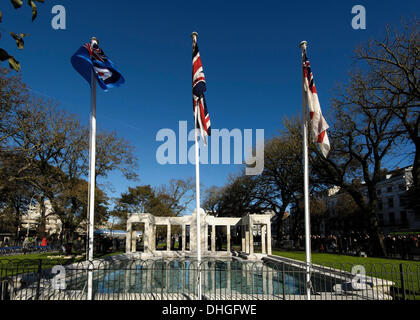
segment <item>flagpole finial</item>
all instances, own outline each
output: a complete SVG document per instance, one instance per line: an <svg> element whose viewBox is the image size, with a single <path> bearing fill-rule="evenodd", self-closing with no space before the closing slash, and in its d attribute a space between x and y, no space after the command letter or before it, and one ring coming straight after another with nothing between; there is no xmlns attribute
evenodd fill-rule
<svg viewBox="0 0 420 320"><path fill-rule="evenodd" d="M306 50L308 42L307 41L303 41L300 43L300 47L305 50Z"/></svg>
<svg viewBox="0 0 420 320"><path fill-rule="evenodd" d="M195 39L193 38L197 39L198 37L198 33L194 31L191 35L191 38Z"/></svg>
<svg viewBox="0 0 420 320"><path fill-rule="evenodd" d="M99 45L99 41L96 37L92 37L91 40L92 45L94 43L96 43L98 45Z"/></svg>

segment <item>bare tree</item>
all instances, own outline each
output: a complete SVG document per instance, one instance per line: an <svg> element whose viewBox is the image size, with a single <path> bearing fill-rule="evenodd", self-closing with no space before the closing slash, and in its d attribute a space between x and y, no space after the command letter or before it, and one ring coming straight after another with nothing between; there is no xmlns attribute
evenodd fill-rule
<svg viewBox="0 0 420 320"><path fill-rule="evenodd" d="M419 30L420 20L415 18L411 21L402 23L402 28L398 29L387 26L384 40L372 40L356 49L357 59L366 66L366 72L373 80L369 83L363 83L364 89L372 92L370 97L371 101L366 107L380 109L389 109L402 128L401 133L405 140L414 147L413 174L413 195L412 199L416 200L413 206L420 211L420 201L416 195L420 192L420 97L420 34ZM377 99L384 96L384 99ZM375 99L377 103L372 103Z"/></svg>
<svg viewBox="0 0 420 320"><path fill-rule="evenodd" d="M278 216L277 231L277 237L280 238L281 234L283 217L288 207L295 198L298 193L302 191L303 187L302 148L302 140L299 135L296 135L291 132L286 131L266 142L264 160L264 169L260 177L257 178L259 185L258 191L255 196L263 201ZM301 127L297 119L285 119L283 122L285 127L290 130Z"/></svg>
<svg viewBox="0 0 420 320"><path fill-rule="evenodd" d="M155 189L156 197L158 197L162 203L166 204L167 207L177 216L187 212L188 207L195 198L195 184L192 178L185 179L174 179L170 180L168 185L163 185Z"/></svg>
<svg viewBox="0 0 420 320"><path fill-rule="evenodd" d="M389 106L397 102L385 92L380 95L367 89L374 80L370 75L366 75L360 72L354 72L350 78L349 84L343 89L338 89L337 95L333 100L333 110L335 122L329 133L332 147L328 159L324 158L318 148L313 148L310 157L314 177L321 184L338 186L351 195L356 203L367 216L369 232L372 240L371 246L375 253L385 255L385 248L383 243L382 234L377 221L376 210L378 198L376 188L381 178L382 167L384 160L391 156L392 147L396 145L401 134L397 128L391 109L373 107L386 101ZM362 185L353 183L358 177L363 179Z"/></svg>

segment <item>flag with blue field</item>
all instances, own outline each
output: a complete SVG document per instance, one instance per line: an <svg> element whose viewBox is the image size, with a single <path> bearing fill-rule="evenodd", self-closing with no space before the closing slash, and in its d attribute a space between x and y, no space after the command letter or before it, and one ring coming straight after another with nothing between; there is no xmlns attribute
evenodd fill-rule
<svg viewBox="0 0 420 320"><path fill-rule="evenodd" d="M118 87L125 83L124 78L108 57L104 53L97 43L93 42L91 43L87 43L78 50L71 58L71 63L78 73L91 85L92 68L93 69L98 83L101 88L106 91L110 88L114 87Z"/></svg>

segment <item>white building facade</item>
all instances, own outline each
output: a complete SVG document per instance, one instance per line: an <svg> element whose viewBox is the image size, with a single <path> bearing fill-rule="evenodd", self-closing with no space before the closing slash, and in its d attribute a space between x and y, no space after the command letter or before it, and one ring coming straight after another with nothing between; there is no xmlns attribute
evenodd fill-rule
<svg viewBox="0 0 420 320"><path fill-rule="evenodd" d="M377 212L380 225L382 225L383 231L386 233L398 231L420 231L420 212L415 212L404 208L404 200L402 196L410 187L412 183L412 167L394 170L386 175L383 180L378 183L377 188L378 203Z"/></svg>
<svg viewBox="0 0 420 320"><path fill-rule="evenodd" d="M32 230L36 230L40 223L41 218L40 207L39 205L31 205L28 210L27 214L23 215L21 223L22 229L28 231ZM44 203L46 211L45 213L46 217L46 233L50 235L53 234L59 234L62 229L62 223L58 216L51 213L53 212L51 204L47 199Z"/></svg>

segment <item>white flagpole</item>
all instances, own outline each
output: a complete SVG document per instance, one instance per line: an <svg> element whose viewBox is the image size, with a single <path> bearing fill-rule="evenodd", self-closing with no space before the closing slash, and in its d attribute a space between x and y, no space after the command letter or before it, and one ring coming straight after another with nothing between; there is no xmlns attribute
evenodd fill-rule
<svg viewBox="0 0 420 320"><path fill-rule="evenodd" d="M303 95L303 141L304 165L304 199L305 233L306 264L306 286L307 300L311 300L311 245L310 232L311 234L310 225L310 213L309 190L309 168L308 164L309 160L308 155L308 115L307 110L308 106L304 88L305 83L305 79L303 77L303 85L302 89ZM305 51L306 51L307 43L306 41L302 41L300 45L302 52L302 58Z"/></svg>
<svg viewBox="0 0 420 320"><path fill-rule="evenodd" d="M91 75L91 118L90 125L91 123L90 134L90 148L89 155L90 153L89 170L89 196L88 200L89 220L89 246L88 259L89 263L88 282L88 300L93 300L93 262L94 228L94 219L95 197L95 190L96 168L96 80L95 75L92 68ZM91 42L97 44L98 42L96 38L93 36Z"/></svg>
<svg viewBox="0 0 420 320"><path fill-rule="evenodd" d="M198 110L198 106L196 106L195 117L195 151L196 173L196 203L197 225L197 252L198 274L198 280L197 278L198 286L198 297L201 301L201 274L200 270L201 258L201 234L200 229L201 225L200 220L200 187L199 164L199 155L198 130L199 130L196 126L197 122Z"/></svg>
<svg viewBox="0 0 420 320"><path fill-rule="evenodd" d="M200 185L199 164L200 166L199 159L199 153L198 132L199 128L197 128L198 114L198 107L196 103L194 112L195 117L195 154L196 176L196 200L197 234L197 253L198 275L197 284L198 298L200 301L202 296L201 289L201 273L200 269L201 259L201 240L200 225L201 227L200 220ZM193 32L191 36L193 40L193 43L196 43L198 35L196 32ZM194 99L194 104L196 102Z"/></svg>

